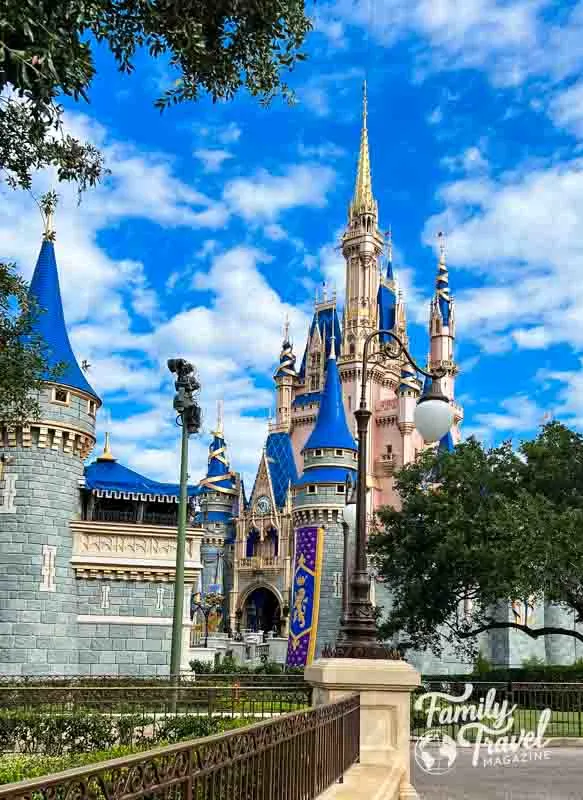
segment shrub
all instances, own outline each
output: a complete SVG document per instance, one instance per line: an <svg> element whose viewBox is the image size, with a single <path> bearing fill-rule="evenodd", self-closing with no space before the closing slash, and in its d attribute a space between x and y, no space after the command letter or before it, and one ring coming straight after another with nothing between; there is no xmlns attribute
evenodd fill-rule
<svg viewBox="0 0 583 800"><path fill-rule="evenodd" d="M273 675L280 674L284 671L282 665L276 662L265 660L267 661L262 662L260 666L256 667L255 672L257 674L262 674Z"/></svg>
<svg viewBox="0 0 583 800"><path fill-rule="evenodd" d="M0 716L0 747L5 750L29 754L35 753L50 756L60 756L66 753L74 754L108 749L115 744L116 735L110 719L101 715L78 712L63 714L39 714L34 712L17 710L3 712Z"/></svg>
<svg viewBox="0 0 583 800"><path fill-rule="evenodd" d="M213 664L203 661L196 659L189 662L191 670L198 674L208 674L213 672Z"/></svg>
<svg viewBox="0 0 583 800"><path fill-rule="evenodd" d="M6 784L34 778L102 761L125 756L136 752L139 748L124 746L119 746L103 751L94 751L86 753L71 755L54 756L22 754L12 754L0 756L0 784Z"/></svg>

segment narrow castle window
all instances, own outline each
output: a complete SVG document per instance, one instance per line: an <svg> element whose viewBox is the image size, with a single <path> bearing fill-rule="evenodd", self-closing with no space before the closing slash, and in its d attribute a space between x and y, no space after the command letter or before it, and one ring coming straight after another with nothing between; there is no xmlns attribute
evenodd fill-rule
<svg viewBox="0 0 583 800"><path fill-rule="evenodd" d="M317 493L317 486L315 485L308 485L307 488L307 493L312 495Z"/></svg>
<svg viewBox="0 0 583 800"><path fill-rule="evenodd" d="M345 492L345 485L343 484L337 484L336 489L336 493L339 494L344 494Z"/></svg>
<svg viewBox="0 0 583 800"><path fill-rule="evenodd" d="M318 457L322 457L323 453L324 452L320 449L316 449L315 452L315 456Z"/></svg>
<svg viewBox="0 0 583 800"><path fill-rule="evenodd" d="M70 395L68 391L64 389L57 387L53 389L53 394L52 401L64 405L69 405Z"/></svg>
<svg viewBox="0 0 583 800"><path fill-rule="evenodd" d="M343 456L344 452L342 449L336 449L335 454L337 456Z"/></svg>
<svg viewBox="0 0 583 800"><path fill-rule="evenodd" d="M96 402L92 400L88 400L88 414L93 417L97 416L96 415Z"/></svg>

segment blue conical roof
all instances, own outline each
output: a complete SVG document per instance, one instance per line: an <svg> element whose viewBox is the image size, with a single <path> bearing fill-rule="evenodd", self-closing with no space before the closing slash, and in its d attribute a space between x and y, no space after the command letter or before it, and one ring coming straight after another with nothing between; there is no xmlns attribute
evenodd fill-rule
<svg viewBox="0 0 583 800"><path fill-rule="evenodd" d="M327 362L326 378L318 415L315 427L305 445L304 450L320 448L338 448L356 450L356 444L348 426L342 396L341 386L334 348L333 346Z"/></svg>
<svg viewBox="0 0 583 800"><path fill-rule="evenodd" d="M35 299L39 307L39 313L34 325L34 332L40 336L47 345L48 367L52 368L61 361L66 365L64 372L57 378L59 384L83 391L99 400L99 398L86 379L74 355L69 339L64 317L53 241L44 238L30 286L29 295Z"/></svg>
<svg viewBox="0 0 583 800"><path fill-rule="evenodd" d="M438 446L438 452L454 452L455 447L451 433L449 430L441 439Z"/></svg>
<svg viewBox="0 0 583 800"><path fill-rule="evenodd" d="M209 451L207 476L200 481L201 488L209 490L214 490L226 492L230 494L235 492L235 483L234 476L230 468L228 459L226 453L226 446L224 437L222 431L216 431L213 435L213 439L209 447Z"/></svg>

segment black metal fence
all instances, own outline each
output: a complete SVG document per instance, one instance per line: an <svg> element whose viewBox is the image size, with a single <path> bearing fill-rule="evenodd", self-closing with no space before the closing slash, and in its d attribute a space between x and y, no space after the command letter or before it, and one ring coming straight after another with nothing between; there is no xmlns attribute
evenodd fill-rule
<svg viewBox="0 0 583 800"><path fill-rule="evenodd" d="M143 798L164 798L174 800L274 800L312 800L341 777L359 757L360 704L357 696L342 701L287 715L233 732L188 742L53 775L0 787L0 800L53 800L57 798L91 798L95 800L139 800Z"/></svg>
<svg viewBox="0 0 583 800"><path fill-rule="evenodd" d="M520 734L521 730L536 732L541 714L545 709L550 709L550 719L545 731L545 738L562 737L583 737L583 684L510 682L491 683L467 681L473 688L471 696L465 701L465 705L472 704L478 708L481 700L486 711L488 692L492 692L492 700L500 704L506 699L508 708L516 707L512 713L513 727L509 734ZM427 700L421 710L415 708L416 699L428 692L440 692L456 697L462 696L466 685L463 681L427 681L412 695L411 718L411 736L419 737L427 732ZM450 721L448 709L455 710L456 705L444 698L437 700L437 708L443 710L441 718L436 712L430 726L431 730L438 729L454 738L467 720Z"/></svg>
<svg viewBox="0 0 583 800"><path fill-rule="evenodd" d="M0 676L0 687L39 686L61 687L78 686L88 687L105 686L163 686L176 685L167 677L148 677L109 675L99 676L69 676L39 675L37 676ZM303 687L307 686L302 673L286 672L272 674L268 673L216 673L187 673L179 677L180 686L207 685L232 685L236 684L248 686L285 686Z"/></svg>
<svg viewBox="0 0 583 800"><path fill-rule="evenodd" d="M0 711L34 711L40 713L63 713L83 711L111 715L130 714L153 718L180 714L231 717L268 717L309 707L311 702L311 687L306 684L298 686L290 685L247 686L237 684L208 686L195 684L175 686L170 685L96 686L0 686Z"/></svg>

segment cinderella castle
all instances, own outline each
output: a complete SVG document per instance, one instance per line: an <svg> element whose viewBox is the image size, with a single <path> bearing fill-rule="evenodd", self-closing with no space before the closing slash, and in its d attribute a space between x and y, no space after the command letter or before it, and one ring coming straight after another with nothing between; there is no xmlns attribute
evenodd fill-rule
<svg viewBox="0 0 583 800"><path fill-rule="evenodd" d="M211 619L210 631L228 642L240 642L248 632L263 632L283 644L283 658L291 665L304 665L337 639L342 602L344 537L343 512L348 478L356 476L357 448L353 412L357 407L364 339L374 328L390 329L408 344L406 306L395 277L390 244L381 232L371 176L365 100L356 182L341 247L346 264L344 308L340 311L334 295L317 298L301 359L296 357L287 326L275 372L276 417L269 425L254 483L248 494L227 453L226 433L220 415L209 448L207 475L189 486L190 510L186 549L183 630L183 668L197 650L197 615L191 609L207 597L220 598L221 607ZM119 463L106 433L104 451L91 462L101 401L71 349L62 307L53 230L47 227L29 291L43 310L35 326L49 347L51 362L66 364L57 382L46 381L40 397L41 417L18 427L0 424L0 674L168 674L175 566L178 486L154 481ZM371 367L367 401L372 414L369 430L367 478L369 520L380 506L400 503L394 485L394 471L413 460L425 445L414 424L414 408L425 387L405 360ZM455 316L444 250L441 246L428 322L428 367L447 369L441 386L453 406L455 423L438 446L451 450L459 439L463 409L453 400L457 367L454 356ZM485 641L485 653L494 663L516 665L533 652L522 636L507 635ZM454 658L438 662L428 654L414 654L417 667L433 672L460 669ZM373 579L371 600L386 609L391 599L385 586ZM566 655L547 651L547 659L564 662ZM543 613L530 609L508 609L508 613ZM353 548L353 532L347 533L348 548Z"/></svg>

